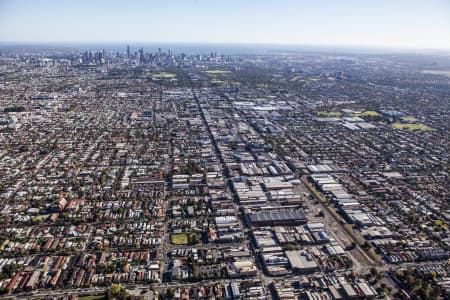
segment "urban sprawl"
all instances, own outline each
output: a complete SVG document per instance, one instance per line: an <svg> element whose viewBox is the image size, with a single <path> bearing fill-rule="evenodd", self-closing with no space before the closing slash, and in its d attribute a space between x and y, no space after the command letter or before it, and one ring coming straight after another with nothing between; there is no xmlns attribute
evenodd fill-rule
<svg viewBox="0 0 450 300"><path fill-rule="evenodd" d="M450 168L450 58L436 55L402 54L366 54L299 52L263 52L252 54L184 53L161 49L152 53L124 46L121 51L89 50L49 47L0 48L0 292L5 299L336 299L448 299L450 292L449 176Z"/></svg>

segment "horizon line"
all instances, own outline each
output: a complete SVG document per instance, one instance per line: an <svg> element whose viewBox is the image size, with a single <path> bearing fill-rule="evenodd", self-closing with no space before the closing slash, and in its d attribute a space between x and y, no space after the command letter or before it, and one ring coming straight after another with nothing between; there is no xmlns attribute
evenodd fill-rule
<svg viewBox="0 0 450 300"><path fill-rule="evenodd" d="M21 41L0 41L0 45L4 44L13 45L86 45L90 44L94 45L109 44L125 44L123 45L132 44L163 44L208 45L222 45L245 46L269 46L310 47L333 48L343 48L385 50L404 51L439 51L437 52L449 51L450 55L450 47L429 47L407 46L383 45L361 44L325 44L303 43L275 42L235 42L219 41L221 42L213 41L142 41L131 40L115 41L36 41L29 41L23 40Z"/></svg>

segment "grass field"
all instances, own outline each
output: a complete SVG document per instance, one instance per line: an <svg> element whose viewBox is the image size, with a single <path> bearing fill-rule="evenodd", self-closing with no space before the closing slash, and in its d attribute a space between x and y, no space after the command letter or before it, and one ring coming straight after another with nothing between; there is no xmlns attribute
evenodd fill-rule
<svg viewBox="0 0 450 300"><path fill-rule="evenodd" d="M171 243L175 245L185 245L189 243L189 238L188 234L182 233L178 233L180 234L172 234L170 238L171 239Z"/></svg>
<svg viewBox="0 0 450 300"><path fill-rule="evenodd" d="M80 300L101 300L105 299L105 295L103 294L99 295L95 295L81 296L77 296L77 299Z"/></svg>
<svg viewBox="0 0 450 300"><path fill-rule="evenodd" d="M205 73L207 74L216 75L227 74L231 73L231 71L225 70L206 70Z"/></svg>
<svg viewBox="0 0 450 300"><path fill-rule="evenodd" d="M450 70L423 70L422 73L436 75L442 75L450 77Z"/></svg>
<svg viewBox="0 0 450 300"><path fill-rule="evenodd" d="M319 111L318 113L317 111L317 116L320 117L326 117L324 118L331 117L341 117L342 115L342 113L337 111L333 112Z"/></svg>
<svg viewBox="0 0 450 300"><path fill-rule="evenodd" d="M39 215L35 217L34 216L33 221L44 221L48 219L50 215Z"/></svg>
<svg viewBox="0 0 450 300"><path fill-rule="evenodd" d="M411 123L415 123L419 120L418 119L414 117L409 116L407 117L402 117L401 119L404 121Z"/></svg>
<svg viewBox="0 0 450 300"><path fill-rule="evenodd" d="M350 115L353 117L381 117L381 114L375 111L365 111L362 113L358 113Z"/></svg>
<svg viewBox="0 0 450 300"><path fill-rule="evenodd" d="M177 75L172 73L166 72L160 72L158 73L152 74L153 79L154 78L161 79L169 79L177 77L175 76Z"/></svg>
<svg viewBox="0 0 450 300"><path fill-rule="evenodd" d="M448 225L441 220L436 220L435 219L434 224L438 229L443 230L447 230L448 226Z"/></svg>
<svg viewBox="0 0 450 300"><path fill-rule="evenodd" d="M216 84L221 85L227 83L225 81L221 80L214 79L212 80L211 81L212 84Z"/></svg>
<svg viewBox="0 0 450 300"><path fill-rule="evenodd" d="M409 124L397 123L393 123L392 126L397 129L407 130L414 131L430 131L434 130L434 129L424 124Z"/></svg>
<svg viewBox="0 0 450 300"><path fill-rule="evenodd" d="M296 81L297 82L304 82L305 80L303 76L299 75L293 77L289 80L292 82Z"/></svg>
<svg viewBox="0 0 450 300"><path fill-rule="evenodd" d="M170 238L171 243L175 245L184 245L196 243L197 238L197 234L195 233L177 233L171 235Z"/></svg>

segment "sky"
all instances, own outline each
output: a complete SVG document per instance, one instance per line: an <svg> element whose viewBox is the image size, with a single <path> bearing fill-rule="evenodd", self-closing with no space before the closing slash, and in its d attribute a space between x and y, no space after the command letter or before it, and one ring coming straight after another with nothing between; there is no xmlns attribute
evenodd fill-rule
<svg viewBox="0 0 450 300"><path fill-rule="evenodd" d="M150 0L144 1L128 0L0 0L0 42L37 43L109 43L113 42L126 43L170 43L174 42L195 43L245 43L350 46L369 46L399 48L450 49L450 0L258 0Z"/></svg>

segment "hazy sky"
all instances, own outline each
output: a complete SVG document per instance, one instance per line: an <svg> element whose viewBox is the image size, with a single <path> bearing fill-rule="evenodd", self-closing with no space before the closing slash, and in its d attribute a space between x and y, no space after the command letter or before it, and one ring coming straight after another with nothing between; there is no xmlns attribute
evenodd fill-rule
<svg viewBox="0 0 450 300"><path fill-rule="evenodd" d="M418 48L450 48L450 0L270 0L149 0L145 1L129 0L71 0L0 0L0 41L5 42L158 42L263 43L285 44L379 46Z"/></svg>

